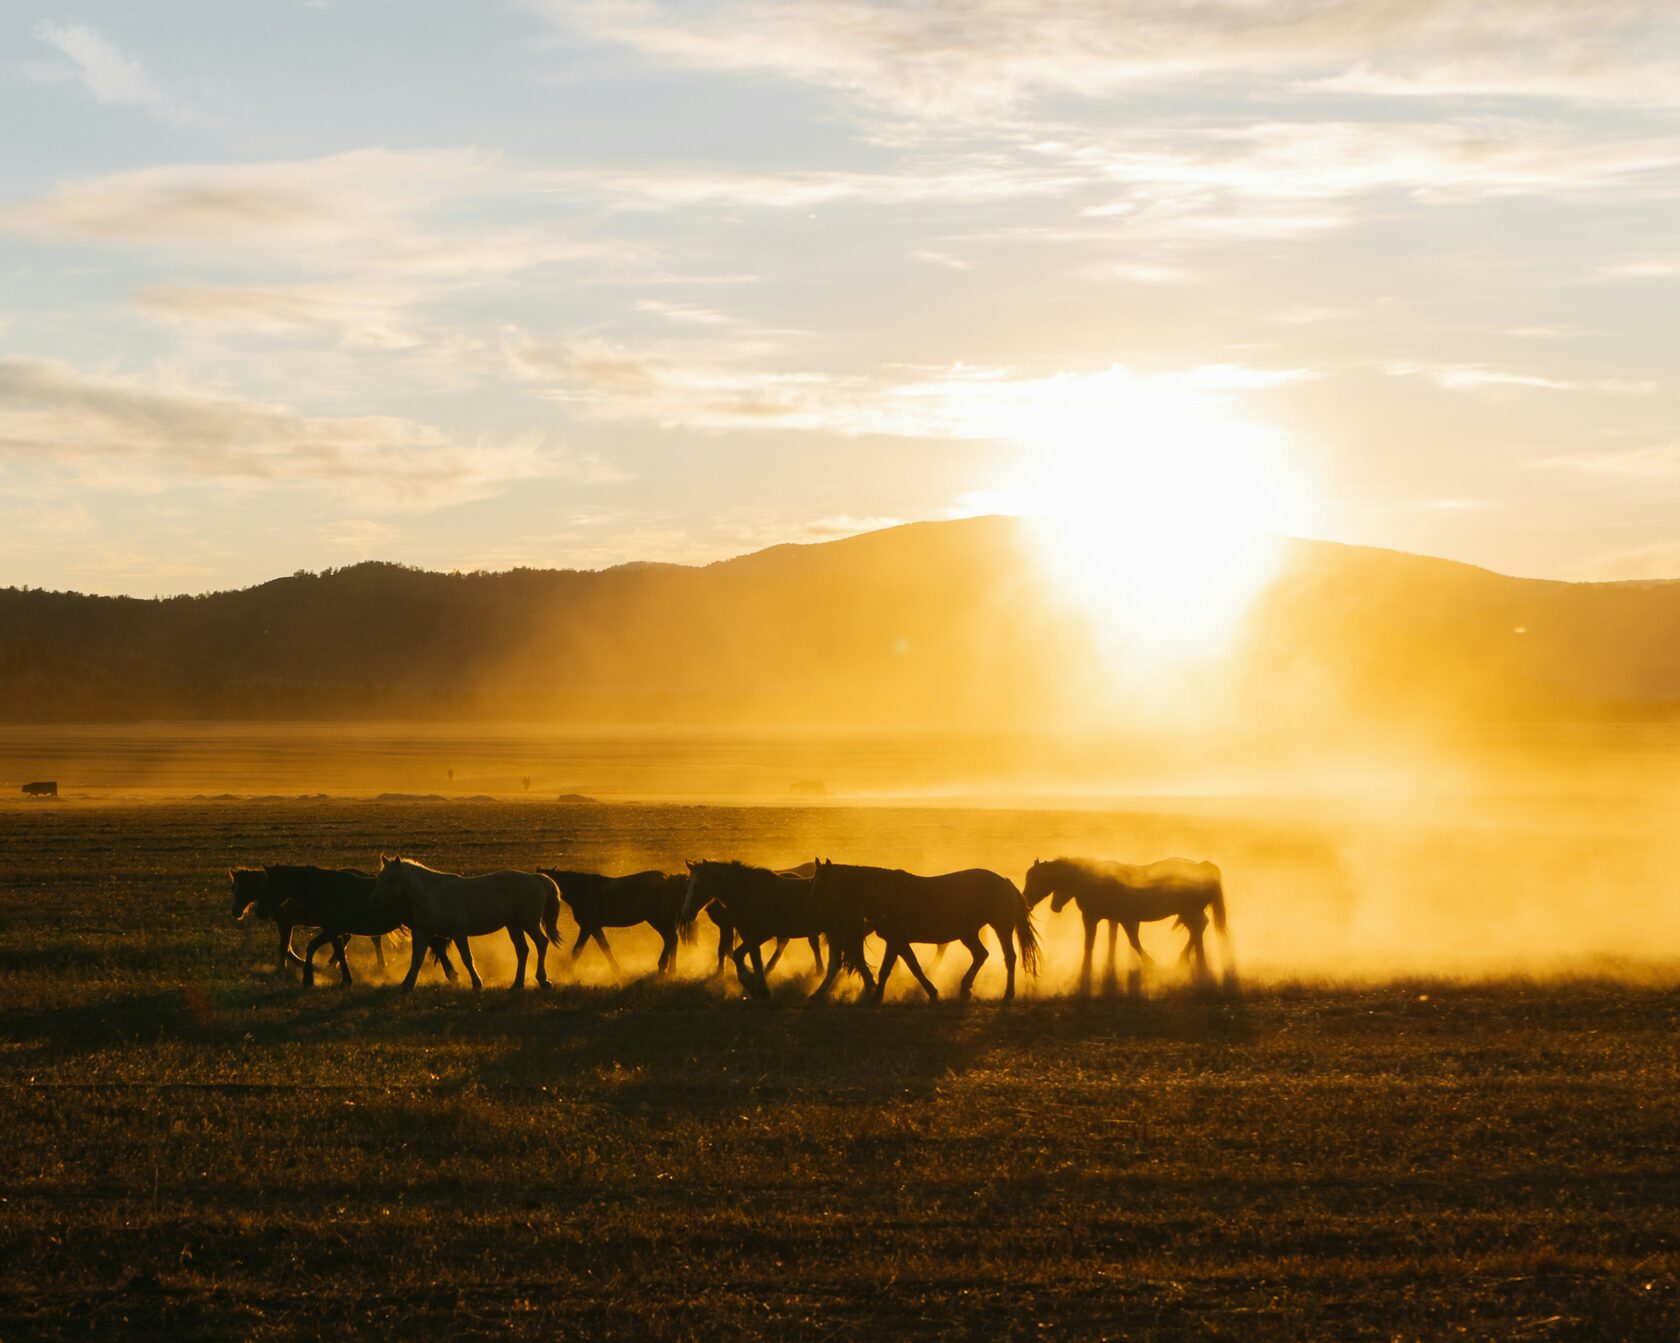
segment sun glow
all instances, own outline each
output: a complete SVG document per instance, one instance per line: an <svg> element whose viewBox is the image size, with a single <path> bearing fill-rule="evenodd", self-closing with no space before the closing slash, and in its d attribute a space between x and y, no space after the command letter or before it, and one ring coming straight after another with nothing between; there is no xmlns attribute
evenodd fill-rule
<svg viewBox="0 0 1680 1343"><path fill-rule="evenodd" d="M1309 491L1281 433L1231 413L1218 369L1178 378L1139 379L1119 369L1064 385L1008 430L1022 451L1003 493L1010 509L1031 519L1039 552L1058 589L1096 619L1105 651L1137 670L1153 669L1218 652L1229 644L1253 598L1275 577L1281 558L1281 535L1304 525Z"/></svg>

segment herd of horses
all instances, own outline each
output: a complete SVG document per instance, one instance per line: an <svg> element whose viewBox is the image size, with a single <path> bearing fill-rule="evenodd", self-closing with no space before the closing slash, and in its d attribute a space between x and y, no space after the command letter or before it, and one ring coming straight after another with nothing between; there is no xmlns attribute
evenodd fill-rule
<svg viewBox="0 0 1680 1343"><path fill-rule="evenodd" d="M822 980L811 997L822 1000L843 972L862 978L866 1002L879 1003L900 959L931 1000L940 996L917 957L914 946L962 944L973 957L959 990L966 999L990 953L981 936L989 927L999 944L1006 974L1005 1001L1015 995L1017 959L1027 974L1036 975L1042 954L1031 911L1047 897L1056 913L1072 901L1082 917L1085 938L1080 989L1089 992L1099 927L1108 923L1108 974L1115 979L1118 933L1123 929L1136 959L1131 974L1152 963L1139 940L1140 924L1171 919L1188 935L1180 959L1200 983L1210 979L1204 937L1209 924L1228 937L1221 875L1215 864L1174 858L1142 865L1069 858L1033 862L1022 888L997 872L976 868L933 876L819 860L781 871L732 861L689 862L684 873L646 871L624 876L542 868L463 875L439 871L411 859L381 855L377 872L292 865L229 869L234 919L253 913L278 925L281 966L302 965L305 983L313 983L315 954L329 944L344 984L352 982L344 950L353 936L372 937L382 967L386 935L408 935L412 955L401 988L411 990L429 953L449 980L457 978L450 951L454 949L476 990L484 984L474 964L470 939L505 931L517 955L512 989L523 988L529 956L534 948L536 983L547 987L546 951L562 940L557 917L564 902L578 926L571 961L593 944L619 970L604 930L649 924L661 937L660 973L673 970L679 945L693 940L702 912L718 930L716 974L732 960L741 987L751 996L770 997L769 977L790 942L807 940ZM293 932L301 926L318 930L302 957L293 950ZM865 941L873 935L886 947L876 969L865 955Z"/></svg>

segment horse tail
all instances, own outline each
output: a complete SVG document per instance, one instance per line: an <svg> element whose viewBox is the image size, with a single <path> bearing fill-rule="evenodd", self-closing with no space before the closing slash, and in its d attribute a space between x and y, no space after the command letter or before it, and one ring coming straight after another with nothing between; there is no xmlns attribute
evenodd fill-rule
<svg viewBox="0 0 1680 1343"><path fill-rule="evenodd" d="M1016 914L1015 933L1020 945L1022 967L1027 974L1037 976L1041 963L1041 946L1034 927L1031 913L1022 894L1012 881L1009 885L1016 898Z"/></svg>
<svg viewBox="0 0 1680 1343"><path fill-rule="evenodd" d="M557 943L561 941L557 923L560 903L559 887L552 879L545 876L548 886L543 899L542 921L544 932L551 942Z"/></svg>
<svg viewBox="0 0 1680 1343"><path fill-rule="evenodd" d="M1228 928L1222 881L1216 870L1212 885L1212 891L1209 899L1209 903L1215 928L1224 937L1228 937Z"/></svg>

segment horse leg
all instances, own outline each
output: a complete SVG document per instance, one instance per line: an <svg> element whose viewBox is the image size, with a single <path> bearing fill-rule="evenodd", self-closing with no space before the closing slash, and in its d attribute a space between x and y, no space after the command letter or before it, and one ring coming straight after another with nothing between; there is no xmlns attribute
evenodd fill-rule
<svg viewBox="0 0 1680 1343"><path fill-rule="evenodd" d="M1136 920L1123 923L1130 946L1143 966L1151 969L1155 968L1155 963L1142 946L1139 936L1139 924Z"/></svg>
<svg viewBox="0 0 1680 1343"><path fill-rule="evenodd" d="M581 952L586 946L590 939L591 930L581 926L570 952L569 965L575 968L576 962L579 958Z"/></svg>
<svg viewBox="0 0 1680 1343"><path fill-rule="evenodd" d="M656 928L662 940L662 947L658 963L658 972L662 975L674 970L677 948L677 935L674 925Z"/></svg>
<svg viewBox="0 0 1680 1343"><path fill-rule="evenodd" d="M623 975L623 970L612 951L600 927L593 929L592 935L594 940L604 954L611 968L615 975Z"/></svg>
<svg viewBox="0 0 1680 1343"><path fill-rule="evenodd" d="M888 977L900 954L897 944L888 942L875 987L869 1001L872 1006L879 1006L883 1000Z"/></svg>
<svg viewBox="0 0 1680 1343"><path fill-rule="evenodd" d="M738 940L730 956L735 965L738 983L745 992L751 995L754 991L747 967L749 948L747 942L743 938Z"/></svg>
<svg viewBox="0 0 1680 1343"><path fill-rule="evenodd" d="M401 985L401 992L408 993L413 989L423 962L427 946L426 940L416 933L411 942L411 965Z"/></svg>
<svg viewBox="0 0 1680 1343"><path fill-rule="evenodd" d="M841 970L840 958L831 947L828 959L827 971L817 988L813 991L808 1000L812 1002L820 1001L826 997Z"/></svg>
<svg viewBox="0 0 1680 1343"><path fill-rule="evenodd" d="M334 954L332 959L338 963L341 975L341 986L348 986L353 982L351 973L347 963L346 949L350 939L349 934L334 939Z"/></svg>
<svg viewBox="0 0 1680 1343"><path fill-rule="evenodd" d="M456 982L458 977L449 955L449 943L447 939L439 938L429 943L432 954L437 961L447 981L452 984ZM426 943L419 943L418 957L423 961Z"/></svg>
<svg viewBox="0 0 1680 1343"><path fill-rule="evenodd" d="M483 987L483 982L475 967L472 956L469 940L466 935L457 935L452 939L461 959L463 966L467 970L474 992L480 992Z"/></svg>
<svg viewBox="0 0 1680 1343"><path fill-rule="evenodd" d="M812 936L807 939L812 955L816 972L821 975L824 971L824 960L820 936Z"/></svg>
<svg viewBox="0 0 1680 1343"><path fill-rule="evenodd" d="M1084 944L1079 986L1082 995L1088 996L1091 988L1093 953L1098 921L1086 915L1083 922L1083 932Z"/></svg>
<svg viewBox="0 0 1680 1343"><path fill-rule="evenodd" d="M386 968L384 952L385 936L376 934L372 938L378 969L383 973Z"/></svg>
<svg viewBox="0 0 1680 1343"><path fill-rule="evenodd" d="M525 935L516 923L510 922L505 929L513 943L516 956L516 969L514 978L509 991L517 991L524 987L525 972L528 953Z"/></svg>
<svg viewBox="0 0 1680 1343"><path fill-rule="evenodd" d="M774 969L788 946L789 939L784 937L776 937L775 942L775 948L769 960L764 966L766 974Z"/></svg>
<svg viewBox="0 0 1680 1343"><path fill-rule="evenodd" d="M767 969L762 956L762 943L754 943L750 949L749 954L755 968L757 979L757 995L767 1000L772 996L767 981Z"/></svg>
<svg viewBox="0 0 1680 1343"><path fill-rule="evenodd" d="M937 988L925 974L910 944L905 943L900 954L913 975L923 988L931 1001L938 1001L940 996ZM981 950L984 955L983 945Z"/></svg>
<svg viewBox="0 0 1680 1343"><path fill-rule="evenodd" d="M545 961L550 939L542 932L539 919L536 925L526 931L536 949L536 967L535 976L537 984L543 988L548 988L550 984L546 969Z"/></svg>
<svg viewBox="0 0 1680 1343"><path fill-rule="evenodd" d="M1126 921L1123 925L1130 946L1136 958L1135 963L1129 967L1128 978L1128 995L1134 998L1139 997L1142 991L1144 969L1154 967L1154 961L1143 948L1139 936L1139 925L1137 921Z"/></svg>
<svg viewBox="0 0 1680 1343"><path fill-rule="evenodd" d="M1118 983L1117 960L1117 945L1119 930L1118 920L1110 919L1108 929L1108 954L1107 973L1105 983L1105 993L1114 993Z"/></svg>
<svg viewBox="0 0 1680 1343"><path fill-rule="evenodd" d="M998 928L994 926L999 938L1000 946L1006 969L1006 987L1003 1001L1012 1001L1015 995L1016 950L1013 928L1007 927Z"/></svg>
<svg viewBox="0 0 1680 1343"><path fill-rule="evenodd" d="M284 971L289 964L303 965L303 960L292 948L294 924L278 920L279 938L279 970Z"/></svg>
<svg viewBox="0 0 1680 1343"><path fill-rule="evenodd" d="M304 966L303 982L305 986L312 986L314 981L314 957L319 947L333 939L324 931L310 941L306 949L307 954Z"/></svg>
<svg viewBox="0 0 1680 1343"><path fill-rule="evenodd" d="M964 945L971 952L973 959L971 966L961 981L960 992L964 1000L971 996L973 984L983 964L989 956L989 952L977 932L962 939Z"/></svg>

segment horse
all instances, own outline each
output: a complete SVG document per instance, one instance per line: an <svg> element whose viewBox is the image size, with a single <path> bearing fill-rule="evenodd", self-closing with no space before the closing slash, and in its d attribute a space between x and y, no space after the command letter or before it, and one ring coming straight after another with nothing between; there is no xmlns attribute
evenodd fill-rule
<svg viewBox="0 0 1680 1343"><path fill-rule="evenodd" d="M303 966L306 986L314 982L314 956L320 947L330 942L334 949L329 962L339 964L342 985L353 982L344 952L351 935L367 936L373 941L380 968L384 968L383 942L386 935L396 933L401 925L374 914L370 907L375 881L374 875L359 870L277 865L258 869L230 870L237 919L254 908L258 916L275 920L282 928L282 969L287 956ZM302 959L291 951L291 931L296 925L319 928ZM435 942L429 948L448 979L455 979L455 970L449 959L447 943Z"/></svg>
<svg viewBox="0 0 1680 1343"><path fill-rule="evenodd" d="M974 958L959 989L964 999L971 995L975 978L989 954L979 935L989 925L998 937L1006 969L1005 1002L1015 994L1016 940L1026 973L1037 975L1041 955L1028 904L1011 880L987 869L971 869L929 877L886 868L842 865L819 860L811 888L811 903L818 923L839 955L831 959L830 972L813 996L826 994L840 962L867 974L863 953L863 937L871 930L886 943L886 953L869 999L873 1006L882 1002L886 982L897 960L902 958L931 1000L940 996L918 962L911 944L961 941Z"/></svg>
<svg viewBox="0 0 1680 1343"><path fill-rule="evenodd" d="M1109 921L1108 958L1109 980L1114 981L1117 929L1122 927L1141 965L1154 965L1137 936L1140 923L1174 918L1190 935L1179 961L1189 962L1198 983L1209 977L1203 937L1211 910L1213 924L1226 941L1227 979L1233 978L1229 965L1229 937L1220 869L1212 863L1173 858L1142 865L1069 858L1033 862L1026 875L1025 896L1030 908L1050 895L1052 913L1059 912L1071 898L1078 904L1084 924L1084 952L1081 974L1081 992L1090 990L1094 943L1099 923Z"/></svg>
<svg viewBox="0 0 1680 1343"><path fill-rule="evenodd" d="M726 909L714 901L707 904L704 912L718 930L717 958L713 974L721 974L735 946L735 928ZM776 937L774 950L764 967L766 974L774 971L792 939L788 937ZM808 879L814 875L815 863L805 863L789 869L774 869L777 876ZM818 975L823 973L825 965L820 937L813 935L807 939Z"/></svg>
<svg viewBox="0 0 1680 1343"><path fill-rule="evenodd" d="M657 971L662 974L674 969L679 941L692 939L692 928L679 932L679 914L687 884L687 877L650 870L619 877L590 873L538 868L539 873L551 879L580 927L569 958L573 964L589 940L596 942L616 974L624 973L602 932L605 927L629 927L648 922L663 940Z"/></svg>
<svg viewBox="0 0 1680 1343"><path fill-rule="evenodd" d="M275 921L279 934L279 970L291 963L305 967L305 983L313 982L309 963L291 948L295 927L322 927L321 920L315 916L315 898L322 883L338 888L342 881L357 879L372 884L373 875L352 869L276 866L272 867L228 869L232 892L232 917L237 923L254 911L258 917ZM372 940L380 969L385 969L384 934L395 929L375 932L358 927L346 931L365 935ZM335 940L335 957L346 975L341 944ZM442 961L448 974L454 975L445 955Z"/></svg>
<svg viewBox="0 0 1680 1343"><path fill-rule="evenodd" d="M453 940L476 992L484 986L473 962L469 938L505 929L513 943L517 961L512 990L524 988L528 936L536 949L538 986L548 987L545 959L549 942L559 940L557 921L560 899L555 882L543 874L508 870L470 876L441 872L414 861L382 854L371 904L377 914L408 924L414 935L411 965L401 987L404 993L412 990L428 944L439 939Z"/></svg>
<svg viewBox="0 0 1680 1343"><path fill-rule="evenodd" d="M818 930L810 906L811 879L735 862L689 862L685 899L680 913L683 926L690 928L702 909L710 910L714 921L719 921L718 907L740 941L732 953L739 982L750 995L770 997L767 976L777 957L765 964L761 949L764 942L775 938L781 948L794 937L810 938L822 968ZM745 962L751 957L754 977L749 978Z"/></svg>

